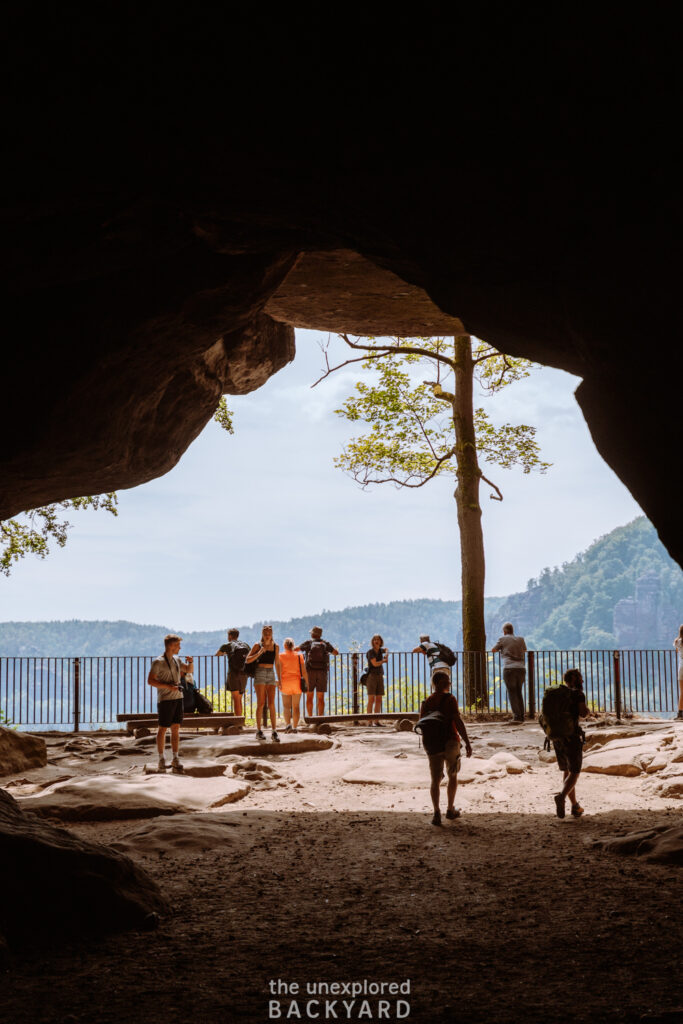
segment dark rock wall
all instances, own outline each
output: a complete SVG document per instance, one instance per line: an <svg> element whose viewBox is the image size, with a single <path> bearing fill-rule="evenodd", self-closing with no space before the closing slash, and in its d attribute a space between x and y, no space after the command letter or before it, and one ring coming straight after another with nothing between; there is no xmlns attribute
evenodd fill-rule
<svg viewBox="0 0 683 1024"><path fill-rule="evenodd" d="M300 254L350 250L393 273L473 332L501 348L583 376L577 396L598 449L634 494L674 557L683 558L677 511L666 476L678 463L678 279L671 241L677 211L671 110L676 33L663 14L616 28L611 16L563 13L560 26L550 10L523 17L517 11L445 12L438 6L391 19L330 7L323 25L309 9L220 23L206 12L36 12L30 3L12 14L14 103L6 126L11 184L4 207L7 352L14 367L0 407L6 444L0 454L0 517L51 499L136 485L169 469L210 418L221 392L243 393L258 386L293 356L293 331L275 297ZM313 288L308 308L291 313L291 323L331 325L329 305ZM398 318L388 311L383 333L395 332ZM262 311L272 299L279 321ZM349 318L341 313L334 326L345 330Z"/></svg>

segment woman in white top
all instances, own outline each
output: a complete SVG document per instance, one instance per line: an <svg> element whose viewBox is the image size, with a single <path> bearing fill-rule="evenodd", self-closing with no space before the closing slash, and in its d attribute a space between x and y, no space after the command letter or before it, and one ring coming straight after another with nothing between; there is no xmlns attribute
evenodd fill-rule
<svg viewBox="0 0 683 1024"><path fill-rule="evenodd" d="M677 654L677 673L679 692L678 709L677 720L683 720L683 624L679 628L679 635L674 639L673 644Z"/></svg>

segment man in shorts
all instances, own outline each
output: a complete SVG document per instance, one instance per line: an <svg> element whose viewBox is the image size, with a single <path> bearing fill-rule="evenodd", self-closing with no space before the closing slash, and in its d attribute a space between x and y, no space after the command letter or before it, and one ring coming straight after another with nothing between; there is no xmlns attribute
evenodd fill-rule
<svg viewBox="0 0 683 1024"><path fill-rule="evenodd" d="M338 651L332 644L322 639L323 627L316 626L311 629L310 634L311 639L300 644L294 651L304 651L308 682L308 688L306 696L306 707L308 716L313 716L313 701L314 693L317 693L317 715L324 716L325 696L328 685L329 654L337 655Z"/></svg>
<svg viewBox="0 0 683 1024"><path fill-rule="evenodd" d="M581 672L577 669L570 669L563 675L563 682L571 689L571 701L570 712L574 720L574 732L567 738L553 741L558 766L563 773L564 783L562 791L554 796L557 818L565 818L565 799L570 798L572 816L578 818L585 812L578 802L575 789L582 767L582 754L585 736L578 723L579 717L587 717L589 713L586 703Z"/></svg>
<svg viewBox="0 0 683 1024"><path fill-rule="evenodd" d="M460 811L453 806L457 789L457 776L460 766L461 745L460 740L464 740L467 758L472 755L472 749L464 723L459 712L458 702L454 695L448 692L451 684L450 676L446 672L438 671L433 675L432 682L433 693L421 704L420 715L421 719L437 710L448 720L449 734L444 750L440 753L428 755L431 779L430 794L432 801L434 813L431 824L438 826L442 825L440 809L440 784L444 774L444 766L448 768L446 819L451 820L460 816Z"/></svg>
<svg viewBox="0 0 683 1024"><path fill-rule="evenodd" d="M153 661L148 678L148 684L157 690L158 714L157 748L159 757L158 770L162 772L167 768L164 755L166 732L170 727L171 735L172 759L171 769L175 773L182 773L183 767L179 760L179 732L183 717L183 693L180 682L187 673L192 673L193 660L190 656L184 664L178 657L182 641L177 634L168 634L164 639L164 654Z"/></svg>
<svg viewBox="0 0 683 1024"><path fill-rule="evenodd" d="M432 679L436 672L445 672L451 679L451 668L444 660L440 649L437 643L431 641L429 635L421 635L419 645L413 649L412 653L425 655L428 660L430 671L430 676Z"/></svg>
<svg viewBox="0 0 683 1024"><path fill-rule="evenodd" d="M232 698L234 715L243 716L243 696L245 692L248 678L244 670L245 661L250 649L249 644L239 640L239 631L236 627L227 631L228 642L220 647L215 656L227 656L228 662L228 672L225 687L231 692Z"/></svg>

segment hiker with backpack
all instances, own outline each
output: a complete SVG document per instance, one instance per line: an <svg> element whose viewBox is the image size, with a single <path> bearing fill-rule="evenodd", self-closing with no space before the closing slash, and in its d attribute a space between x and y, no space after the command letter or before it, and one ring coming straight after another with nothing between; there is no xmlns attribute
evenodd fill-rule
<svg viewBox="0 0 683 1024"><path fill-rule="evenodd" d="M432 694L420 706L420 719L414 728L420 734L425 751L428 755L431 779L430 793L434 812L431 825L441 826L440 799L440 784L447 765L447 803L446 818L450 820L460 817L460 811L453 806L457 789L457 776L461 761L461 737L464 742L467 758L473 754L465 725L460 715L457 699L450 691L451 677L444 671L436 671L432 678Z"/></svg>
<svg viewBox="0 0 683 1024"><path fill-rule="evenodd" d="M436 672L445 672L450 680L451 674L451 669L456 663L457 657L453 651L445 645L438 642L431 641L429 635L424 634L420 636L420 644L411 652L414 654L422 654L426 656L428 660L430 671L430 678L432 678Z"/></svg>
<svg viewBox="0 0 683 1024"><path fill-rule="evenodd" d="M527 649L524 637L514 635L513 625L507 621L502 628L503 634L492 648L492 653L500 652L501 656L503 680L507 689L515 723L523 723L525 719L525 708L523 690L526 674L525 654Z"/></svg>
<svg viewBox="0 0 683 1024"><path fill-rule="evenodd" d="M564 818L566 797L570 800L572 817L581 817L584 812L576 797L576 786L581 770L585 735L579 724L579 718L589 716L583 686L583 680L580 670L573 668L564 673L562 684L547 688L543 698L539 722L546 735L545 745L548 750L552 741L559 769L563 772L564 784L561 792L554 796L557 818Z"/></svg>
<svg viewBox="0 0 683 1024"><path fill-rule="evenodd" d="M239 629L232 628L227 631L228 642L220 647L215 656L226 656L228 660L228 670L225 688L231 692L233 705L233 711L236 716L243 716L243 696L245 692L248 678L244 670L247 657L250 649L247 643L239 640Z"/></svg>
<svg viewBox="0 0 683 1024"><path fill-rule="evenodd" d="M329 656L338 654L338 650L330 643L322 638L323 631L321 626L315 626L310 631L310 639L305 641L295 648L295 652L303 652L308 676L306 703L307 716L313 716L313 698L316 693L317 715L324 716L325 696L328 686Z"/></svg>

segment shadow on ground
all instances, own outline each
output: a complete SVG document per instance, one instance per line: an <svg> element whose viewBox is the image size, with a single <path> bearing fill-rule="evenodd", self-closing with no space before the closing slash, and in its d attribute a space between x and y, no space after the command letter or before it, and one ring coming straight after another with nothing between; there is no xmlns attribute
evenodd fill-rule
<svg viewBox="0 0 683 1024"><path fill-rule="evenodd" d="M3 1019L14 1024L82 1024L246 1021L333 1019L436 1021L466 1021L470 1024L673 1021L683 1002L675 973L682 943L679 869L604 853L591 845L594 840L627 832L680 823L676 812L614 812L575 820L528 814L474 813L438 829L429 825L429 815L385 812L333 813L289 813L236 810L221 814L231 838L223 843L205 837L171 850L135 854L137 860L155 877L177 910L155 933L131 933L16 958L3 978ZM340 997L325 1018L325 995L305 992L307 984L366 981L370 983L410 982L410 995L385 992L390 1016L379 1017L378 994L359 994L348 1012ZM80 834L106 842L123 835L131 845L140 823L73 827ZM163 826L191 829L204 816L183 816L184 820L164 819ZM298 994L270 993L271 980L299 984ZM396 998L410 1004L409 1017L396 1017Z"/></svg>

